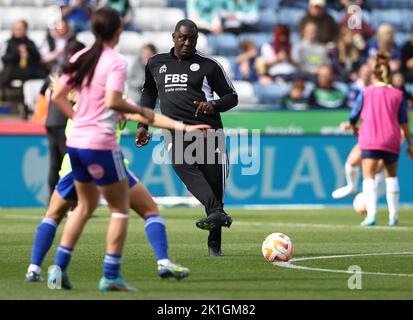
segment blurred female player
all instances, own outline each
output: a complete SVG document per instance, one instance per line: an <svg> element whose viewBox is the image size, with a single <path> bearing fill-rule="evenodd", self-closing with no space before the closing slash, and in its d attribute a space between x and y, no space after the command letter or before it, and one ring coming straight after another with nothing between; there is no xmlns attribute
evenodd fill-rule
<svg viewBox="0 0 413 320"><path fill-rule="evenodd" d="M93 13L91 21L91 28L96 38L92 47L83 50L74 55L70 63L63 66L63 74L53 93L53 101L67 116L74 119L74 125L67 139L67 149L72 166L72 170L78 201L77 206L65 226L60 245L56 253L55 266L49 274L49 283L56 283L61 272L62 287L68 289L72 287L69 281L66 270L76 243L79 238L85 224L98 205L99 194L102 193L108 204L111 214L107 235L107 244L103 270L104 274L99 284L100 291L137 291L125 282L120 274L121 255L126 236L129 206L129 187L126 170L116 136L116 126L119 119L119 113L142 114L151 125L155 117L151 110L133 105L122 98L126 77L126 62L114 49L119 40L121 32L121 19L117 12L109 8L103 8ZM71 89L76 89L78 108L74 113L66 96Z"/></svg>
<svg viewBox="0 0 413 320"><path fill-rule="evenodd" d="M71 208L75 207L77 200L77 196L69 157L67 153L63 160L59 174L61 178L52 194L48 208L45 216L37 229L32 249L31 261L26 274L26 281L31 282L35 282L44 281L41 277L41 266L45 257L53 242L57 228L60 223ZM168 244L165 224L159 213L158 207L145 187L135 175L128 169L127 174L130 192L130 207L143 218L145 222L145 231L154 253L157 260L158 268L158 272L161 278L166 278L173 277L177 279L181 279L189 276L189 269L171 262L168 257ZM179 128L179 123L169 119L165 116L155 114L154 126L174 128ZM69 120L66 130L67 136L73 123ZM186 126L185 130L190 131L200 126ZM144 120L141 116L137 115L132 116L137 121ZM120 126L118 126L117 131L118 138L120 138Z"/></svg>
<svg viewBox="0 0 413 320"><path fill-rule="evenodd" d="M413 160L413 147L408 122L406 101L401 90L393 88L390 84L390 78L391 74L388 55L384 53L378 53L375 59L372 78L372 85L366 88L363 93L358 96L349 119L355 135L358 135L358 143L361 150L363 177L363 192L366 200L367 216L361 224L363 226L372 226L376 224L376 217L377 209L374 176L377 171L379 160L382 159L384 163L386 176L386 196L389 212L389 226L398 225L399 185L397 175L398 160L401 147L401 127L407 142L407 154ZM359 131L356 124L360 116L362 120Z"/></svg>

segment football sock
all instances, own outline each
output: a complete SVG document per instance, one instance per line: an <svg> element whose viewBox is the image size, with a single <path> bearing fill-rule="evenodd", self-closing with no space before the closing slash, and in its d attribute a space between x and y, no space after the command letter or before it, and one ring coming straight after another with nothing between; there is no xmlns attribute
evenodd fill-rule
<svg viewBox="0 0 413 320"><path fill-rule="evenodd" d="M157 214L153 214L148 216L144 219L145 223L145 230L148 240L152 247L154 253L157 260L168 259L168 244L167 240L166 229L163 219Z"/></svg>
<svg viewBox="0 0 413 320"><path fill-rule="evenodd" d="M106 279L116 279L119 275L120 268L121 262L121 255L119 254L114 254L106 253L104 261L103 271Z"/></svg>
<svg viewBox="0 0 413 320"><path fill-rule="evenodd" d="M383 187L384 179L384 172L382 171L383 172L376 173L374 180L375 181L375 185L377 196L377 201L384 193Z"/></svg>
<svg viewBox="0 0 413 320"><path fill-rule="evenodd" d="M352 190L357 190L357 187L360 176L360 167L358 166L353 166L346 162L345 165L345 176L347 184Z"/></svg>
<svg viewBox="0 0 413 320"><path fill-rule="evenodd" d="M389 211L389 218L392 219L398 219L399 192L400 192L399 186L398 177L389 177L385 179L386 185L386 198Z"/></svg>
<svg viewBox="0 0 413 320"><path fill-rule="evenodd" d="M42 263L53 242L55 236L57 225L56 221L52 219L45 217L40 224L37 229L34 239L33 247L32 248L31 263L28 270L29 272L33 271L40 274Z"/></svg>
<svg viewBox="0 0 413 320"><path fill-rule="evenodd" d="M377 204L376 199L377 201L374 179L364 179L363 184L363 192L365 197L367 212L367 217L371 219L375 219L377 211Z"/></svg>
<svg viewBox="0 0 413 320"><path fill-rule="evenodd" d="M61 245L59 245L56 255L55 260L55 265L59 266L61 268L62 272L66 271L67 268L71 258L73 250L73 248L66 247Z"/></svg>

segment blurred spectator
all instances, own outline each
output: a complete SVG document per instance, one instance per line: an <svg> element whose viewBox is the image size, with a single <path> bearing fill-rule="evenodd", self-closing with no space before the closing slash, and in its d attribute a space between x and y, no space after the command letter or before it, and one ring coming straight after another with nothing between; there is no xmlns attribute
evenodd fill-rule
<svg viewBox="0 0 413 320"><path fill-rule="evenodd" d="M373 61L378 51L382 51L388 53L390 57L390 66L392 72L399 70L401 65L401 54L399 46L395 43L395 32L393 26L387 23L382 23L378 28L376 35L376 37L371 39L368 44L367 53L367 58L372 61Z"/></svg>
<svg viewBox="0 0 413 320"><path fill-rule="evenodd" d="M133 21L133 14L131 5L129 0L102 0L100 1L99 2L99 7L109 7L117 11L121 15L122 19L123 28L124 30L133 31L138 31L138 29L134 26Z"/></svg>
<svg viewBox="0 0 413 320"><path fill-rule="evenodd" d="M329 42L333 42L337 39L338 33L338 27L332 16L328 13L325 7L327 1L323 0L309 0L309 4L307 13L301 20L299 26L301 36L302 38L304 34L305 26L310 22L315 23L318 31L317 38L318 41L324 44Z"/></svg>
<svg viewBox="0 0 413 320"><path fill-rule="evenodd" d="M358 77L356 72L360 66L362 54L354 44L353 41L353 31L345 27L341 27L339 37L336 45L332 44L328 44L327 47L332 64L337 74L337 79L341 81L353 81Z"/></svg>
<svg viewBox="0 0 413 320"><path fill-rule="evenodd" d="M131 66L130 75L128 78L128 90L131 94L131 92L140 94L144 84L145 78L145 67L150 57L151 57L157 53L157 49L153 43L149 43L140 48L139 56ZM132 97L138 102L138 97Z"/></svg>
<svg viewBox="0 0 413 320"><path fill-rule="evenodd" d="M349 85L349 89L347 95L346 103L347 107L352 108L355 101L360 92L361 92L370 84L371 76L371 69L370 65L367 63L363 65L362 65L358 71L358 78Z"/></svg>
<svg viewBox="0 0 413 320"><path fill-rule="evenodd" d="M69 28L67 21L62 20L57 23L55 28L47 31L46 38L40 48L41 60L47 72L50 73L55 66L59 67L64 62L65 48L69 42L75 39L75 37Z"/></svg>
<svg viewBox="0 0 413 320"><path fill-rule="evenodd" d="M341 91L334 87L333 83L334 79L334 75L333 68L329 65L323 65L319 67L317 74L317 80L316 87L311 93L309 99L309 104L311 108L316 107L324 108L329 109L335 109L345 107L345 94Z"/></svg>
<svg viewBox="0 0 413 320"><path fill-rule="evenodd" d="M257 0L230 0L223 2L225 5L222 15L223 27L225 32L229 32L237 34L247 32L253 32L257 31L256 25L258 21L259 17L259 10Z"/></svg>
<svg viewBox="0 0 413 320"><path fill-rule="evenodd" d="M242 80L246 81L255 82L258 80L258 76L256 68L256 61L258 54L258 52L254 41L250 40L244 40L240 42L240 46L242 53L235 58L236 61L235 80Z"/></svg>
<svg viewBox="0 0 413 320"><path fill-rule="evenodd" d="M303 33L303 38L297 43L293 46L292 55L292 59L299 69L302 74L302 77L313 80L314 76L317 72L318 68L322 65L326 64L330 64L330 60L327 54L326 48L319 42L317 40L317 25L313 22L308 22L305 26Z"/></svg>
<svg viewBox="0 0 413 320"><path fill-rule="evenodd" d="M222 0L187 0L187 11L188 19L190 19L196 23L200 32L207 33L223 33L223 28L220 15L223 9Z"/></svg>
<svg viewBox="0 0 413 320"><path fill-rule="evenodd" d="M6 51L2 59L4 65L3 70L0 75L0 83L2 88L6 87L10 87L12 80L22 80L23 82L30 79L43 78L45 73L40 64L40 54L34 42L28 38L27 33L28 25L26 21L22 20L19 20L14 23L12 30L12 37L7 42Z"/></svg>
<svg viewBox="0 0 413 320"><path fill-rule="evenodd" d="M71 30L76 34L79 32L84 31L90 30L89 22L92 11L92 5L91 0L59 0L57 5L60 5L62 12L62 17L68 21Z"/></svg>
<svg viewBox="0 0 413 320"><path fill-rule="evenodd" d="M412 27L410 38L410 40L406 42L403 46L401 50L401 70L407 82L413 82L413 29Z"/></svg>
<svg viewBox="0 0 413 320"><path fill-rule="evenodd" d="M291 60L291 54L290 31L287 26L279 25L274 28L274 38L272 43L265 43L261 48L261 53L260 55L265 65L263 73L260 80L262 82L271 82L276 77L281 77L286 80L297 71Z"/></svg>
<svg viewBox="0 0 413 320"><path fill-rule="evenodd" d="M373 28L362 18L361 21L361 28L357 28L351 29L353 36L353 42L357 49L362 52L366 49L368 41L373 37L375 32ZM341 3L346 3L345 8L345 12L343 17L340 23L340 28L349 28L349 18L356 12L349 12L349 6L355 4L360 6L365 2L361 0L342 0ZM364 6L361 7L365 10Z"/></svg>
<svg viewBox="0 0 413 320"><path fill-rule="evenodd" d="M406 102L409 109L413 106L413 97L411 93L406 90L405 83L405 79L402 73L400 72L394 72L392 75L392 86L403 91Z"/></svg>
<svg viewBox="0 0 413 320"><path fill-rule="evenodd" d="M307 110L309 106L307 97L305 97L305 83L302 79L298 79L294 81L292 88L288 96L285 97L283 101L283 105L286 109L293 110Z"/></svg>

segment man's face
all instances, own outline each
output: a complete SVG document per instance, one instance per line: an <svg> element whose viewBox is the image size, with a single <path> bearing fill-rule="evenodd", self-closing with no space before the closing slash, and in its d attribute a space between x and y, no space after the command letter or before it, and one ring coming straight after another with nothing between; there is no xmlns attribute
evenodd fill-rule
<svg viewBox="0 0 413 320"><path fill-rule="evenodd" d="M192 55L196 51L196 47L198 35L196 29L189 27L181 26L178 31L173 33L174 49L176 55L184 58Z"/></svg>

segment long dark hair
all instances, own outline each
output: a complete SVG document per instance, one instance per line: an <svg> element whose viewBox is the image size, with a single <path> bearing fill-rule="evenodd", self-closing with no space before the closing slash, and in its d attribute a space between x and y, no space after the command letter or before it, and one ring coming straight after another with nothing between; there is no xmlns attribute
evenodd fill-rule
<svg viewBox="0 0 413 320"><path fill-rule="evenodd" d="M96 39L91 49L82 54L75 62L71 63L69 62L63 65L62 69L63 73L71 74L71 78L67 83L72 86L80 88L85 78L87 79L87 86L89 86L93 77L94 72L100 56L103 50L104 41L109 41L113 39L116 33L121 27L121 19L118 12L110 8L105 7L94 12L91 18L91 28Z"/></svg>

